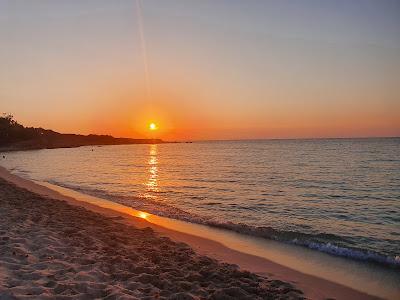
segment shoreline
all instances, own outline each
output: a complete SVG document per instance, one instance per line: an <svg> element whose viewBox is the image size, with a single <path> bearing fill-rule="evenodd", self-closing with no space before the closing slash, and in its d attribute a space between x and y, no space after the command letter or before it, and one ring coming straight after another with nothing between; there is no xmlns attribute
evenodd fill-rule
<svg viewBox="0 0 400 300"><path fill-rule="evenodd" d="M176 242L146 226L140 228L124 223L124 219L120 216L105 215L65 201L39 195L0 178L0 251L0 298L9 299L148 299L173 299L177 300L210 299L303 299L302 292L288 283L261 277L253 273L240 270L236 265L222 263L194 252L187 244Z"/></svg>
<svg viewBox="0 0 400 300"><path fill-rule="evenodd" d="M320 278L302 273L274 262L258 256L245 253L231 249L215 241L189 234L176 231L149 222L144 218L139 218L92 204L83 202L68 196L63 195L56 191L17 176L12 174L0 166L0 177L20 187L40 195L52 198L52 199L66 201L71 205L83 207L93 212L99 213L106 217L119 218L119 222L141 228L150 227L156 232L168 237L175 241L186 243L201 255L206 255L223 262L232 263L237 265L242 269L285 282L289 282L304 292L306 297L313 299L324 299L328 298L345 299L378 299L378 298L342 285Z"/></svg>

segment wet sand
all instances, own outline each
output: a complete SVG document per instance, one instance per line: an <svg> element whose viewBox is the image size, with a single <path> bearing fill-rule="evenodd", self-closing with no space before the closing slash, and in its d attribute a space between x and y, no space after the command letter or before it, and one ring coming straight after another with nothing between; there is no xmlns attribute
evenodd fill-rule
<svg viewBox="0 0 400 300"><path fill-rule="evenodd" d="M14 295L20 298L31 298L88 299L97 298L114 299L119 298L136 299L299 299L303 298L320 299L332 298L341 299L377 299L370 296L346 287L325 280L297 272L261 258L232 250L212 241L167 229L150 223L142 219L122 214L63 196L52 190L11 174L0 166L0 176L11 182L17 183L19 187L0 179L0 296ZM221 261L238 264L240 268ZM257 273L252 273L241 270L246 269ZM187 242L191 247L178 241ZM218 259L209 258L204 255Z"/></svg>

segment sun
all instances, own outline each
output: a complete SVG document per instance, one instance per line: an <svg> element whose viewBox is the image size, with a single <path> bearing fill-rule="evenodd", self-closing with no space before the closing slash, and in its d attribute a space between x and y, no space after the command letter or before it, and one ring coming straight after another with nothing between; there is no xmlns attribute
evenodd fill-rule
<svg viewBox="0 0 400 300"><path fill-rule="evenodd" d="M149 129L152 131L154 131L158 129L157 125L154 123L150 123L149 125Z"/></svg>

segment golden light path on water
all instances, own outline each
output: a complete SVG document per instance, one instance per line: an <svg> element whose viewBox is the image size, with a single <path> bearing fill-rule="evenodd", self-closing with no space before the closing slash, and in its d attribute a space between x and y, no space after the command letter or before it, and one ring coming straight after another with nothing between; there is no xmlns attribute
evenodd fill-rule
<svg viewBox="0 0 400 300"><path fill-rule="evenodd" d="M158 156L157 158L158 151L157 144L153 144L151 145L150 146L149 152L148 167L148 179L145 185L147 189L147 192L145 196L149 198L154 198L154 197L153 193L159 191L158 182Z"/></svg>

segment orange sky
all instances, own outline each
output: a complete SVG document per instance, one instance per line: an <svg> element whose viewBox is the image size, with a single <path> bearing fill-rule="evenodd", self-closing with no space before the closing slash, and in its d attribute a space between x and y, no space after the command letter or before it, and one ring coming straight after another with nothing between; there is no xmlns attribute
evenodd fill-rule
<svg viewBox="0 0 400 300"><path fill-rule="evenodd" d="M39 126L63 132L108 134L130 137L156 137L171 140L279 138L400 136L400 17L395 3L391 1L379 1L368 4L335 1L316 4L310 1L288 3L280 1L241 2L221 1L142 1L143 30L146 46L150 96L146 92L146 80L142 42L140 38L135 1L93 1L79 2L43 0L39 3L0 2L0 112L12 113L17 120L28 126ZM147 126L151 122L157 123L160 129L155 133L150 133Z"/></svg>

